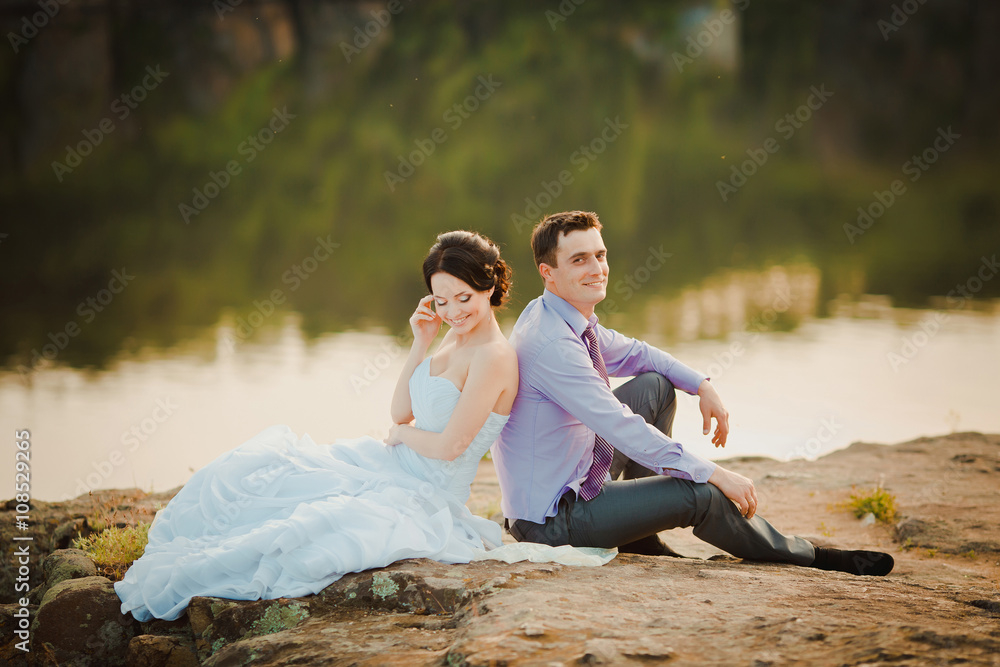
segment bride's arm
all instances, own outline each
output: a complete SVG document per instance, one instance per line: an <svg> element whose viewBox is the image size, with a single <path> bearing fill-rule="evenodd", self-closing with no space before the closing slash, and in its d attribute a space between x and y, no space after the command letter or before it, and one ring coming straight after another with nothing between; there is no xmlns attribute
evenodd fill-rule
<svg viewBox="0 0 1000 667"><path fill-rule="evenodd" d="M517 357L513 349L506 344L485 346L472 360L467 379L458 402L443 432L439 433L421 430L407 424L398 424L392 427L386 442L390 444L404 444L425 457L446 460L453 460L463 453L481 429L500 396L506 387L513 386L516 392Z"/></svg>
<svg viewBox="0 0 1000 667"><path fill-rule="evenodd" d="M426 348L420 349L415 339L403 369L397 381L390 408L392 421L396 423L408 423L414 419L408 383L414 371L424 358L426 354Z"/></svg>
<svg viewBox="0 0 1000 667"><path fill-rule="evenodd" d="M414 336L409 355L397 381L391 403L390 410L392 421L397 424L410 422L413 418L411 399L409 391L409 381L415 369L423 360L429 348L440 328L441 320L429 306L434 297L429 295L422 298L413 314L409 320Z"/></svg>

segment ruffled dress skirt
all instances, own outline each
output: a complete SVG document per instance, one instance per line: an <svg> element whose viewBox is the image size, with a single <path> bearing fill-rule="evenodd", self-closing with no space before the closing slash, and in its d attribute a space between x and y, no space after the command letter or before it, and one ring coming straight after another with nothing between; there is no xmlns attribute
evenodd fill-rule
<svg viewBox="0 0 1000 667"><path fill-rule="evenodd" d="M114 586L125 612L144 622L153 617L171 620L181 615L194 595L246 600L304 596L318 592L347 573L382 567L405 558L427 558L446 563L469 562L500 543L501 533L497 523L472 515L461 500L404 469L390 448L370 437L340 440L328 445L315 444L308 435L299 438L286 426L272 426L198 471L153 521L145 553Z"/></svg>

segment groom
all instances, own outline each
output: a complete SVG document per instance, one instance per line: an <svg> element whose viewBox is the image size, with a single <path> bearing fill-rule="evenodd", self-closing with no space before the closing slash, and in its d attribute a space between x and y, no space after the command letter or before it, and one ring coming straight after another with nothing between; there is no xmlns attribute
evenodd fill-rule
<svg viewBox="0 0 1000 667"><path fill-rule="evenodd" d="M599 325L593 308L606 297L609 270L600 222L594 212L570 211L547 216L534 228L531 241L535 261L546 288L541 296L527 305L510 336L519 358L520 385L509 420L492 450L502 492L502 508L508 529L516 540L558 545L617 547L623 552L677 556L656 535L669 528L693 526L695 536L731 554L746 559L780 562L862 575L886 575L894 564L890 554L867 551L846 551L817 547L800 537L786 537L756 514L758 496L751 480L689 452L669 437L675 412L675 387L699 397L706 435L715 419L714 445L724 446L729 432L728 414L708 378L658 349ZM613 391L607 376L636 376Z"/></svg>

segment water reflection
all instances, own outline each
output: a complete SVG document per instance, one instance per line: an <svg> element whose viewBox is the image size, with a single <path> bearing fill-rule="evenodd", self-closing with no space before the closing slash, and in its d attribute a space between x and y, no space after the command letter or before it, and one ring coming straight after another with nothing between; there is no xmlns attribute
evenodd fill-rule
<svg viewBox="0 0 1000 667"><path fill-rule="evenodd" d="M813 317L819 312L820 286L820 272L815 266L801 263L784 266L775 266L763 272L744 270L726 270L718 272L699 285L685 287L673 298L654 296L641 308L644 331L653 332L671 341L690 341L706 338L721 338L733 335L752 337L768 331L793 330L807 318ZM608 314L608 307L602 303L597 309L612 325L626 327L629 315Z"/></svg>
<svg viewBox="0 0 1000 667"><path fill-rule="evenodd" d="M227 308L246 318L272 289L287 288L288 310L300 313L307 337L394 321L420 293L415 264L439 231L472 227L498 240L518 275L532 273L527 224L555 208L597 210L617 269L640 272L648 248L664 248L670 257L642 291L672 295L726 268L755 268L800 258L820 271L820 301L875 292L917 307L975 272L980 259L1000 249L996 116L997 69L990 66L994 5L968 2L922 9L890 43L872 29L871 9L842 3L776 8L767 3L588 3L553 25L534 3L416 3L366 35L378 3L313 1L187 7L133 2L67 5L25 44L0 53L3 116L11 135L0 137L0 196L8 225L0 233L0 280L7 289L0 304L0 361L7 367L45 365L46 358L77 367L104 367L120 353L151 346L169 349L214 324ZM731 293L745 288L736 277L718 288L717 304L682 308L676 336L718 335L745 322ZM904 174L900 168L944 129L961 138L858 234L844 232ZM340 248L293 294L281 278L327 234ZM77 305L96 295L122 266L138 278L91 322L81 321ZM775 131L776 122L797 111L817 84L834 94L790 137ZM30 5L13 3L0 13L4 34L19 34ZM723 200L717 186L731 178L734 167L753 176ZM81 332L53 356L43 350L74 324ZM799 306L794 302L768 329L792 326ZM402 183L386 181L404 159L415 164ZM759 146L780 135L780 149L761 163ZM495 88L487 102L470 96L485 77ZM632 310L625 289L613 295L620 310ZM267 134L278 113L288 122L278 135ZM1000 281L989 281L981 295L1000 295ZM460 128L445 118L461 105ZM617 128L613 143L602 139L610 122Z"/></svg>
<svg viewBox="0 0 1000 667"><path fill-rule="evenodd" d="M889 443L958 429L998 431L1000 423L992 388L1000 368L1000 303L986 303L977 310L934 311L894 308L884 297L835 302L830 318L817 318L818 276L815 268L800 263L757 272L724 272L672 299L657 297L636 305L634 312L606 315L611 324L669 350L681 360L710 374L732 414L733 435L726 450L715 450L701 434L696 400L683 395L674 436L702 456L766 455L777 458L815 457L859 439ZM236 336L234 320L226 318L205 335L165 351L150 348L118 357L106 372L91 372L58 366L38 371L29 385L11 371L0 377L0 419L5 429L32 428L34 492L41 499L58 499L96 488L136 486L160 491L183 483L195 470L270 424L285 423L321 442L362 435L382 438L388 425L388 404L408 348L408 336L386 330L333 333L311 338L303 331L301 315L281 314L245 342ZM509 333L514 310L503 324ZM933 331L927 322L942 322Z"/></svg>

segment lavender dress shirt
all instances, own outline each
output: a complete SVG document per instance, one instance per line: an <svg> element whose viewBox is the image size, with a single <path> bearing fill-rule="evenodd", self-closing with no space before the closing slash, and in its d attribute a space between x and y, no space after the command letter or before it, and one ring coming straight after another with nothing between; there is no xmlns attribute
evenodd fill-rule
<svg viewBox="0 0 1000 667"><path fill-rule="evenodd" d="M684 365L665 352L600 325L595 314L589 320L565 300L546 290L542 296L531 301L518 319L510 339L518 354L520 379L518 392L507 423L491 450L502 490L501 510L507 519L523 519L540 524L557 513L559 499L570 489L578 494L593 460L595 431L628 457L658 473L705 483L717 465L689 452L620 402L594 368L582 335L589 322L593 324L609 376L633 376L652 370L665 376L679 389L694 395L706 376Z"/></svg>

